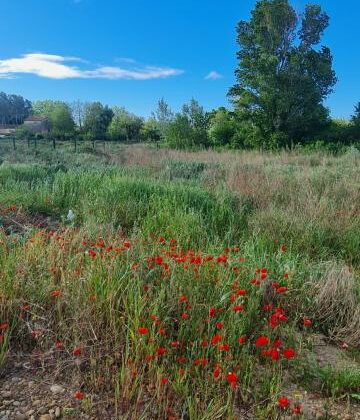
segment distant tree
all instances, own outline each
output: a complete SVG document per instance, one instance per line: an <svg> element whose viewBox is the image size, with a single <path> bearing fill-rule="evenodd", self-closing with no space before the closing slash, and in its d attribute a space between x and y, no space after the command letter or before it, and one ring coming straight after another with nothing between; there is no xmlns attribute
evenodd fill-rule
<svg viewBox="0 0 360 420"><path fill-rule="evenodd" d="M360 102L358 102L355 106L354 113L352 117L351 118L351 122L353 126L353 136L354 136L356 140L360 140Z"/></svg>
<svg viewBox="0 0 360 420"><path fill-rule="evenodd" d="M21 96L17 95L9 95L3 92L0 92L0 124L13 125L18 125L22 124L27 117L31 114L32 110L32 105L30 101L25 99Z"/></svg>
<svg viewBox="0 0 360 420"><path fill-rule="evenodd" d="M50 125L50 133L51 137L55 137L64 139L68 135L73 133L75 124L72 116L72 112L70 106L64 102L60 101L46 100L34 102L33 107L33 111L34 115L45 117L49 119Z"/></svg>
<svg viewBox="0 0 360 420"><path fill-rule="evenodd" d="M143 125L143 119L129 112L125 108L119 107L114 107L113 110L114 115L111 124L109 125L108 132L109 135L112 140L127 141L140 141L140 132Z"/></svg>
<svg viewBox="0 0 360 420"><path fill-rule="evenodd" d="M236 123L234 119L233 113L230 113L225 107L220 107L212 113L210 118L209 137L212 145L217 146L222 146L231 144L236 131Z"/></svg>
<svg viewBox="0 0 360 420"><path fill-rule="evenodd" d="M177 148L207 147L209 144L208 130L209 126L209 119L208 115L195 99L192 99L189 104L183 105L181 112L176 114L174 119L169 124L166 135L166 142L171 146Z"/></svg>
<svg viewBox="0 0 360 420"><path fill-rule="evenodd" d="M229 93L241 119L251 121L258 129L265 141L272 144L278 141L287 143L293 139L300 140L310 136L328 122L328 111L321 103L331 91L337 79L332 68L332 58L329 48L323 46L319 49L315 48L320 42L323 33L329 22L328 15L317 5L307 5L303 15L297 15L287 0L258 0L249 22L240 21L237 27L237 41L240 46L240 50L237 55L239 63L236 73L237 83L230 89Z"/></svg>
<svg viewBox="0 0 360 420"><path fill-rule="evenodd" d="M50 122L51 130L52 134L60 138L64 138L68 135L72 134L74 130L75 125L70 108L67 104L63 103L58 105L49 113L48 117Z"/></svg>
<svg viewBox="0 0 360 420"><path fill-rule="evenodd" d="M92 140L101 139L105 139L106 137L108 128L112 120L114 114L112 110L107 106L103 106L100 102L93 102L95 103L88 104L85 109L84 120L84 130L88 138Z"/></svg>
<svg viewBox="0 0 360 420"><path fill-rule="evenodd" d="M141 137L143 141L158 142L160 142L162 138L162 134L158 123L155 119L151 118L144 123L144 124L141 130Z"/></svg>
<svg viewBox="0 0 360 420"><path fill-rule="evenodd" d="M158 101L157 108L152 114L152 118L157 124L159 128L162 138L165 138L166 136L169 125L173 120L174 119L174 115L172 111L169 106L164 99L165 98L162 98Z"/></svg>
<svg viewBox="0 0 360 420"><path fill-rule="evenodd" d="M85 116L85 114L86 108L88 104L79 100L76 100L70 104L70 107L72 112L72 116L75 123L79 128L81 132L83 127Z"/></svg>

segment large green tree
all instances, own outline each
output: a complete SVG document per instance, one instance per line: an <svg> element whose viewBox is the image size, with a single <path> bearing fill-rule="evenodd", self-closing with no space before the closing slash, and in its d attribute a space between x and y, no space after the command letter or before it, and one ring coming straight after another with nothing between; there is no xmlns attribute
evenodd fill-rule
<svg viewBox="0 0 360 420"><path fill-rule="evenodd" d="M31 114L32 109L32 105L30 101L23 98L22 96L3 93L5 92L0 92L0 124L11 125L17 125L22 124L25 119Z"/></svg>
<svg viewBox="0 0 360 420"><path fill-rule="evenodd" d="M112 140L127 141L138 141L140 138L140 132L143 125L143 119L129 112L123 107L114 107L112 110L114 115L108 129L108 134Z"/></svg>
<svg viewBox="0 0 360 420"><path fill-rule="evenodd" d="M99 140L106 138L108 128L111 122L114 115L113 111L108 106L104 106L99 102L93 102L95 103L88 104L85 109L83 126L88 138L94 140L98 139Z"/></svg>
<svg viewBox="0 0 360 420"><path fill-rule="evenodd" d="M67 103L60 101L46 100L34 102L33 107L33 111L34 115L42 116L48 118L50 124L51 134L56 137L63 138L67 135L73 133L74 128L75 124L72 116L72 112L70 107Z"/></svg>
<svg viewBox="0 0 360 420"><path fill-rule="evenodd" d="M266 144L278 145L293 140L301 140L310 137L328 121L328 110L322 105L323 101L331 92L337 78L332 68L332 58L329 48L319 45L322 36L329 23L329 16L317 5L307 5L303 14L298 15L287 0L259 0L252 12L250 21L240 21L237 27L237 39L240 49L237 55L239 63L235 73L237 82L229 91L240 119L254 124L258 129Z"/></svg>

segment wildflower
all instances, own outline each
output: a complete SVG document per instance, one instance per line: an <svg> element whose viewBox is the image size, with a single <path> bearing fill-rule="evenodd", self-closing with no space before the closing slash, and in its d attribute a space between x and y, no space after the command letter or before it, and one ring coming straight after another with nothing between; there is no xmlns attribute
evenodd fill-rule
<svg viewBox="0 0 360 420"><path fill-rule="evenodd" d="M168 351L164 348L162 347L159 347L156 351L156 355L159 357L165 354Z"/></svg>
<svg viewBox="0 0 360 420"><path fill-rule="evenodd" d="M187 296L183 295L181 297L180 295L179 302L187 302L188 300Z"/></svg>
<svg viewBox="0 0 360 420"><path fill-rule="evenodd" d="M3 331L7 329L8 328L8 324L9 323L5 322L1 324L0 325L0 331Z"/></svg>
<svg viewBox="0 0 360 420"><path fill-rule="evenodd" d="M286 286L285 288L284 286L282 287L278 287L276 291L278 294L282 294L286 292L288 290Z"/></svg>
<svg viewBox="0 0 360 420"><path fill-rule="evenodd" d="M182 313L181 318L181 319L186 320L190 317L189 316L187 313Z"/></svg>
<svg viewBox="0 0 360 420"><path fill-rule="evenodd" d="M267 346L269 343L269 339L265 336L260 336L256 339L255 344L256 347L260 347Z"/></svg>
<svg viewBox="0 0 360 420"><path fill-rule="evenodd" d="M283 350L283 355L286 359L290 359L295 357L295 350L292 348L288 348Z"/></svg>
<svg viewBox="0 0 360 420"><path fill-rule="evenodd" d="M144 335L144 334L148 334L149 331L148 328L144 327L139 327L138 330L139 334Z"/></svg>
<svg viewBox="0 0 360 420"><path fill-rule="evenodd" d="M289 399L286 397L280 397L278 400L278 406L282 409L286 409L289 405Z"/></svg>
<svg viewBox="0 0 360 420"><path fill-rule="evenodd" d="M242 335L244 336L240 336L238 339L239 344L241 345L245 344L247 340L246 336Z"/></svg>
<svg viewBox="0 0 360 420"><path fill-rule="evenodd" d="M248 292L244 289L240 289L236 291L236 295L239 296L245 296L247 293Z"/></svg>
<svg viewBox="0 0 360 420"><path fill-rule="evenodd" d="M176 348L180 346L180 342L178 341L174 341L170 343L170 344L172 348Z"/></svg>
<svg viewBox="0 0 360 420"><path fill-rule="evenodd" d="M214 378L218 378L220 376L221 372L222 371L218 368L215 368L213 372L213 374Z"/></svg>
<svg viewBox="0 0 360 420"><path fill-rule="evenodd" d="M168 379L166 378L161 378L161 382L164 386L168 381Z"/></svg>
<svg viewBox="0 0 360 420"><path fill-rule="evenodd" d="M214 309L213 307L209 309L209 315L211 318L215 316L217 311L215 307Z"/></svg>
<svg viewBox="0 0 360 420"><path fill-rule="evenodd" d="M82 352L80 347L78 346L76 346L73 350L73 355L77 357L81 355Z"/></svg>
<svg viewBox="0 0 360 420"><path fill-rule="evenodd" d="M278 348L275 348L271 350L271 357L273 361L275 361L279 360L280 354L280 352Z"/></svg>
<svg viewBox="0 0 360 420"><path fill-rule="evenodd" d="M77 391L76 393L75 391L74 398L78 400L83 400L84 396L84 393L83 393L79 391Z"/></svg>
<svg viewBox="0 0 360 420"><path fill-rule="evenodd" d="M299 405L294 405L293 410L293 414L298 415L302 414L301 406Z"/></svg>
<svg viewBox="0 0 360 420"><path fill-rule="evenodd" d="M281 248L281 250L284 254L287 250L287 246L286 245L282 245Z"/></svg>
<svg viewBox="0 0 360 420"><path fill-rule="evenodd" d="M0 346L4 341L4 336L0 334Z"/></svg>
<svg viewBox="0 0 360 420"><path fill-rule="evenodd" d="M226 379L230 384L233 389L237 388L236 387L237 377L235 373L231 372L230 372L226 375Z"/></svg>
<svg viewBox="0 0 360 420"><path fill-rule="evenodd" d="M55 290L51 292L51 296L55 298L57 298L61 296L61 291L59 290Z"/></svg>
<svg viewBox="0 0 360 420"><path fill-rule="evenodd" d="M288 279L289 275L288 273L284 273L283 276L284 279Z"/></svg>
<svg viewBox="0 0 360 420"><path fill-rule="evenodd" d="M312 325L312 321L309 319L305 318L303 321L303 325L306 327L310 327Z"/></svg>
<svg viewBox="0 0 360 420"><path fill-rule="evenodd" d="M56 349L57 349L59 350L64 348L64 343L61 341L57 341L55 345Z"/></svg>
<svg viewBox="0 0 360 420"><path fill-rule="evenodd" d="M220 344L218 345L218 349L222 351L228 351L230 350L230 346L231 345L227 344L223 343L225 344Z"/></svg>
<svg viewBox="0 0 360 420"><path fill-rule="evenodd" d="M131 243L127 241L126 240L123 244L124 248L129 249L131 247Z"/></svg>
<svg viewBox="0 0 360 420"><path fill-rule="evenodd" d="M185 359L186 360L184 356L180 356L177 358L177 362L181 364L185 363Z"/></svg>
<svg viewBox="0 0 360 420"><path fill-rule="evenodd" d="M242 312L244 311L244 307L241 305L234 305L233 309L235 313L236 312Z"/></svg>
<svg viewBox="0 0 360 420"><path fill-rule="evenodd" d="M212 337L211 340L212 345L216 345L219 341L221 341L223 337L219 335L216 335Z"/></svg>
<svg viewBox="0 0 360 420"><path fill-rule="evenodd" d="M224 322L217 322L216 325L217 330L218 329L222 329L224 326Z"/></svg>

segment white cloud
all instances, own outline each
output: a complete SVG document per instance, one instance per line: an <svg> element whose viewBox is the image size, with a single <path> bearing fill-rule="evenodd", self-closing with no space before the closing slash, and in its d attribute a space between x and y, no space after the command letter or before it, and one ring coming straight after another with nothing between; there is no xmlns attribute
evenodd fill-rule
<svg viewBox="0 0 360 420"><path fill-rule="evenodd" d="M205 77L205 80L217 80L222 78L223 76L219 73L216 71L210 71L209 74L208 73Z"/></svg>
<svg viewBox="0 0 360 420"><path fill-rule="evenodd" d="M80 68L73 63L82 64L87 62L77 57L69 57L40 53L23 54L20 58L13 58L0 60L0 78L12 78L18 74L31 74L46 78L55 79L70 79L74 78L91 79L103 79L116 80L120 79L139 80L145 80L165 78L182 74L184 72L175 68L147 66L128 68L105 66L99 66L93 69Z"/></svg>

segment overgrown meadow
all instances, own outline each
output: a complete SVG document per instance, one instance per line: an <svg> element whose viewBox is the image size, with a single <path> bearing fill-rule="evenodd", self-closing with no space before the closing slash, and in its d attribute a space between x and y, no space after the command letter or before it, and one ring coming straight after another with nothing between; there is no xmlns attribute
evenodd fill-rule
<svg viewBox="0 0 360 420"><path fill-rule="evenodd" d="M91 407L94 395L101 395L113 409L117 419L222 419L243 418L269 419L290 416L302 418L305 409L297 393L289 391L297 386L321 392L324 397L360 399L360 370L345 371L332 366L320 366L313 357L313 337L323 333L333 345L346 349L354 363L359 363L360 327L360 172L360 154L355 148L338 157L322 153L302 154L298 152L183 152L140 146L96 145L95 151L81 144L76 154L66 142L53 151L49 145L38 145L37 149L19 143L15 152L5 139L0 142L0 363L5 370L13 354L20 352L41 354L44 367L80 384L73 398L85 407Z"/></svg>

